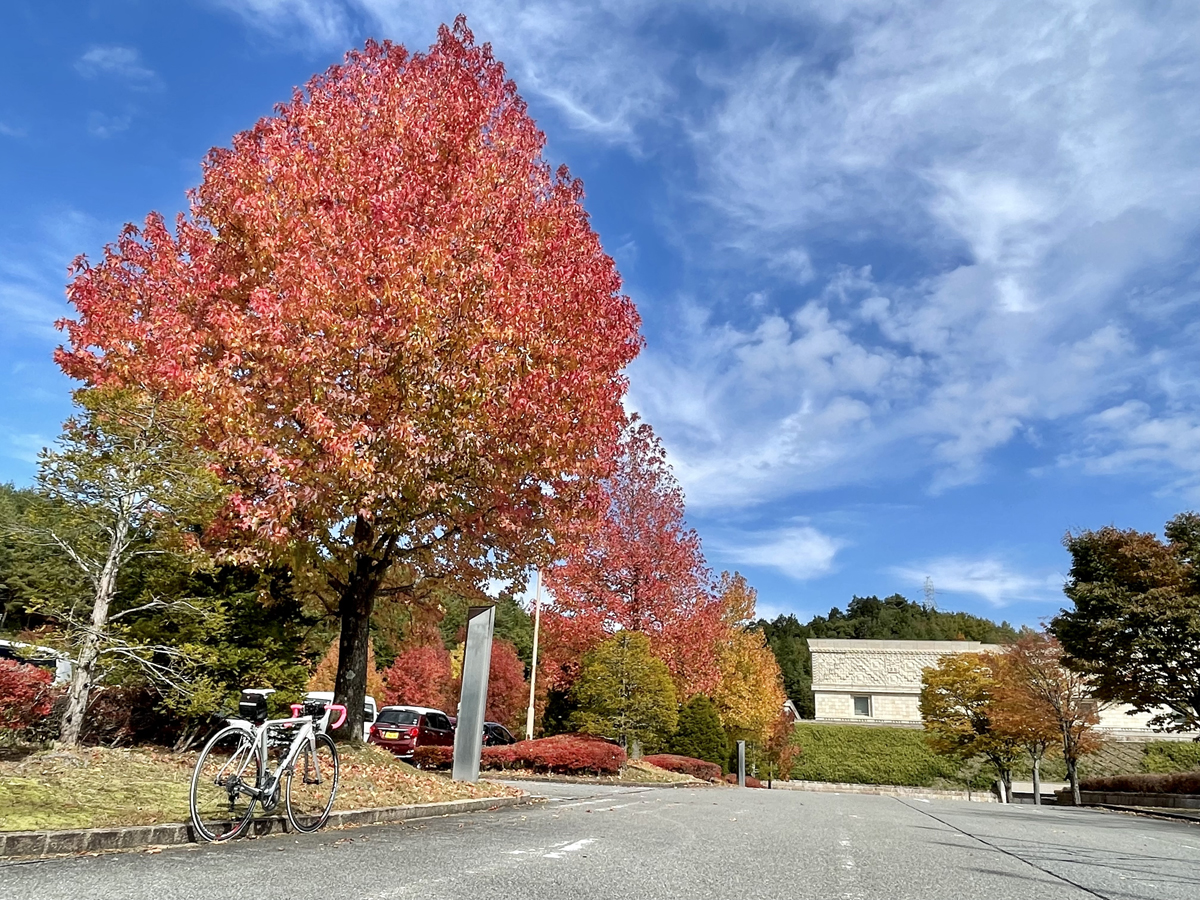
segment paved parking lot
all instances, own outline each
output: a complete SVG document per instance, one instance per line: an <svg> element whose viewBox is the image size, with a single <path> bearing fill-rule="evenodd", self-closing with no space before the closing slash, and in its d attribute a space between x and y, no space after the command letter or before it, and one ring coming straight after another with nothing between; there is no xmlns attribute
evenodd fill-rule
<svg viewBox="0 0 1200 900"><path fill-rule="evenodd" d="M1191 900L1200 895L1200 826L1097 811L906 800L883 797L722 788L670 789L536 784L524 787L551 797L544 805L386 826L273 837L218 847L191 847L0 866L0 898L7 900L177 900L237 898L446 898L526 898L530 900L674 898L851 898L855 900L1079 900L1099 897L1114 900Z"/></svg>

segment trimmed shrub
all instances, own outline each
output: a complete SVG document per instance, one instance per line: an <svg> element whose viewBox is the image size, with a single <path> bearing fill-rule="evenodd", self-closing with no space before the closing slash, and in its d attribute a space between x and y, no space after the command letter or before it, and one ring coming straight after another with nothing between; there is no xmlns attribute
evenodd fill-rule
<svg viewBox="0 0 1200 900"><path fill-rule="evenodd" d="M36 666L9 659L0 659L0 728L21 732L48 715L59 692L51 686L52 678L51 673Z"/></svg>
<svg viewBox="0 0 1200 900"><path fill-rule="evenodd" d="M445 746L418 746L413 753L413 763L417 768L426 769L449 769L453 763L453 748Z"/></svg>
<svg viewBox="0 0 1200 900"><path fill-rule="evenodd" d="M1158 741L1146 743L1142 766L1147 773L1168 773L1188 771L1200 769L1200 744L1189 742Z"/></svg>
<svg viewBox="0 0 1200 900"><path fill-rule="evenodd" d="M721 766L715 763L687 756L674 754L655 754L643 757L644 761L659 768L669 771L688 775L710 781L721 781L722 773Z"/></svg>
<svg viewBox="0 0 1200 900"><path fill-rule="evenodd" d="M759 789L764 788L762 782L753 776L747 775L745 779L745 783L746 787ZM724 782L735 785L738 783L738 778L736 773L730 773L724 776Z"/></svg>
<svg viewBox="0 0 1200 900"><path fill-rule="evenodd" d="M680 710L677 729L669 744L670 754L714 763L720 768L727 755L727 739L716 708L711 699L703 695L697 695L687 702Z"/></svg>
<svg viewBox="0 0 1200 900"><path fill-rule="evenodd" d="M593 736L578 734L565 734L546 738L522 741L508 746L484 747L482 755L482 766L491 769L524 769L545 773L570 774L617 775L626 761L626 753L620 746Z"/></svg>
<svg viewBox="0 0 1200 900"><path fill-rule="evenodd" d="M813 781L928 787L949 781L957 781L958 765L955 761L937 755L929 748L922 730L887 727L801 723L795 725L799 754L792 768L792 778Z"/></svg>
<svg viewBox="0 0 1200 900"><path fill-rule="evenodd" d="M1192 771L1166 774L1133 774L1081 779L1080 788L1086 791L1102 791L1144 793L1200 794L1200 771Z"/></svg>

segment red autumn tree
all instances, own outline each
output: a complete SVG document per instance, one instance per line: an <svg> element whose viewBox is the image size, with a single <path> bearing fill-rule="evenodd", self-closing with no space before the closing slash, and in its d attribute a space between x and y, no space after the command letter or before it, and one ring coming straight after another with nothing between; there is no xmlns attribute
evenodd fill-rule
<svg viewBox="0 0 1200 900"><path fill-rule="evenodd" d="M407 647L397 655L392 665L384 671L383 678L387 686L385 693L386 703L390 705L408 705L423 706L452 711L457 704L457 695L452 678L450 656L444 645L438 642Z"/></svg>
<svg viewBox="0 0 1200 900"><path fill-rule="evenodd" d="M528 703L529 684L525 677L524 665L512 642L496 638L492 643L486 711L487 720L502 723L515 732L518 724L523 722Z"/></svg>
<svg viewBox="0 0 1200 900"><path fill-rule="evenodd" d="M547 582L555 601L543 617L548 636L547 674L559 682L569 677L574 663L587 651L618 630L640 631L649 637L653 653L667 664L680 697L712 692L719 678L715 647L724 630L721 601L713 595L698 535L686 525L683 495L666 459L663 447L649 426L634 417L624 432L615 473L603 483L604 518L586 540L569 546L565 560L547 572Z"/></svg>
<svg viewBox="0 0 1200 900"><path fill-rule="evenodd" d="M382 584L414 585L452 573L461 583L521 579L529 563L546 559L592 501L596 481L608 475L622 423L623 368L639 350L638 316L583 210L581 184L543 160L544 138L488 46L477 46L461 17L425 55L373 41L312 81L272 115L208 155L187 216L172 230L154 213L140 230L130 225L96 265L79 258L69 293L79 318L63 322L70 342L56 357L66 373L87 383L135 384L164 397L186 397L206 413L197 439L214 453L232 497L212 536L241 540L260 554L290 550L317 570L336 599L342 635L335 692L351 712L344 735L359 735L371 612Z"/></svg>

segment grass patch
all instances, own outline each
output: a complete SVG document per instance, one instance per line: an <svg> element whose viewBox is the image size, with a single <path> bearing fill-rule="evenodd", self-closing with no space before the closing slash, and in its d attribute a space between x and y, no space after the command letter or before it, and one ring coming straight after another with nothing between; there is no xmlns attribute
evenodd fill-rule
<svg viewBox="0 0 1200 900"><path fill-rule="evenodd" d="M0 761L0 831L41 830L175 823L188 821L188 788L197 753L176 754L159 748L118 749L90 748L74 753L47 751L30 754L18 761ZM444 775L418 771L378 748L364 745L352 748L338 747L341 760L340 780L335 809L368 808L512 794L512 790L498 784L454 782Z"/></svg>

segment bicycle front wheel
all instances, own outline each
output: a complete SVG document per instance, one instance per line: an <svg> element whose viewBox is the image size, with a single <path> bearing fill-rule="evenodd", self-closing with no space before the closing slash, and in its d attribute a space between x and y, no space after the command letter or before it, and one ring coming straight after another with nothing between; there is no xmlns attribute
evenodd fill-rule
<svg viewBox="0 0 1200 900"><path fill-rule="evenodd" d="M287 815L293 829L302 832L313 832L323 826L328 819L337 791L339 772L339 762L336 748L331 738L322 732L315 735L315 750L306 742L295 760L288 778L285 795Z"/></svg>
<svg viewBox="0 0 1200 900"><path fill-rule="evenodd" d="M220 731L206 744L199 757L192 777L189 799L191 821L197 836L207 841L223 841L240 835L248 826L253 815L256 799L254 793L262 784L262 762L252 734L243 728L231 726Z"/></svg>

